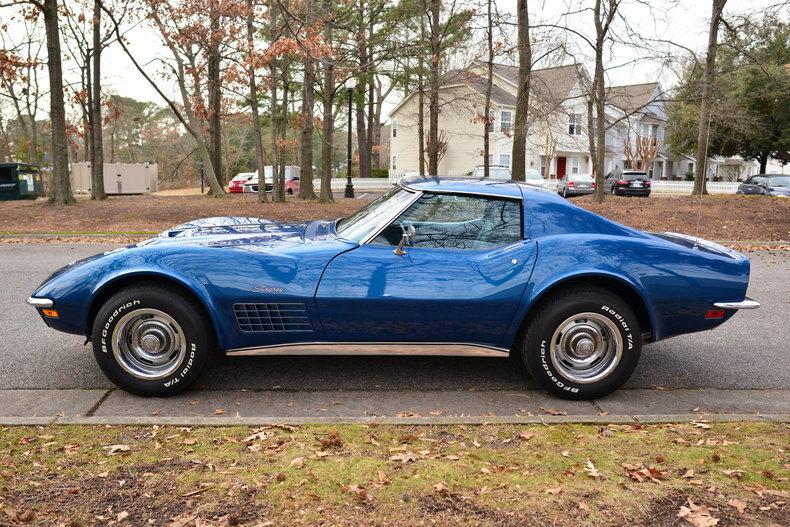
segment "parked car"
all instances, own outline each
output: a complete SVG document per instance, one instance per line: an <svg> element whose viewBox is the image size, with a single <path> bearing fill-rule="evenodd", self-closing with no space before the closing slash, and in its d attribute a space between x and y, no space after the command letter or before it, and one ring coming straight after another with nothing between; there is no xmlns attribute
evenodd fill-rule
<svg viewBox="0 0 790 527"><path fill-rule="evenodd" d="M548 188L548 183L543 177L538 170L531 169L527 169L525 173L525 183L532 186L541 188L546 189Z"/></svg>
<svg viewBox="0 0 790 527"><path fill-rule="evenodd" d="M229 193L243 193L244 189L244 184L254 177L255 173L246 172L237 174L229 183L228 188Z"/></svg>
<svg viewBox="0 0 790 527"><path fill-rule="evenodd" d="M512 174L510 168L505 165L489 165L489 176L491 179L502 180L512 180ZM484 178L484 165L477 165L471 175L476 178Z"/></svg>
<svg viewBox="0 0 790 527"><path fill-rule="evenodd" d="M609 192L614 195L649 197L651 192L651 181L648 174L643 171L629 170L611 172L604 178L604 191Z"/></svg>
<svg viewBox="0 0 790 527"><path fill-rule="evenodd" d="M134 394L157 397L176 394L194 383L217 349L231 356L297 352L371 354L389 350L398 353L519 357L540 384L557 396L573 399L597 399L620 387L636 368L643 343L715 328L731 318L736 311L760 306L745 296L749 280L750 261L735 250L707 241L675 233L650 234L612 222L554 195L523 183L461 178L420 178L405 181L344 219L303 223L283 223L248 217L207 218L182 224L140 243L93 256L59 269L32 293L28 301L51 329L87 336L101 369L114 384Z"/></svg>
<svg viewBox="0 0 790 527"><path fill-rule="evenodd" d="M592 176L588 174L566 174L558 180L557 189L557 193L565 197L588 195L594 193L596 185Z"/></svg>
<svg viewBox="0 0 790 527"><path fill-rule="evenodd" d="M790 175L778 174L759 174L751 177L738 187L736 194L758 194L782 197L790 197Z"/></svg>
<svg viewBox="0 0 790 527"><path fill-rule="evenodd" d="M300 167L291 165L285 167L285 189L287 194L291 194L298 193L300 188ZM257 193L259 190L259 180L258 171L256 171L252 178L244 184L244 193ZM266 166L264 169L264 178L266 191L269 192L273 190L274 184L272 166Z"/></svg>

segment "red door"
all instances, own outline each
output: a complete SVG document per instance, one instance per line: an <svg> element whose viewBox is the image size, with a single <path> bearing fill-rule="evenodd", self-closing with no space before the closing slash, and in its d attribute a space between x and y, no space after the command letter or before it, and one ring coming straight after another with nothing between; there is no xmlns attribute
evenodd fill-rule
<svg viewBox="0 0 790 527"><path fill-rule="evenodd" d="M566 173L566 157L558 157L556 162L557 168L557 179L561 179Z"/></svg>

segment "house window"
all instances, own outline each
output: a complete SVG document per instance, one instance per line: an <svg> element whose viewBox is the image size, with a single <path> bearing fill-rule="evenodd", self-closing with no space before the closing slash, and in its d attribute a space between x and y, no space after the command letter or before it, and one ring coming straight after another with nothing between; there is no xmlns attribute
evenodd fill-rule
<svg viewBox="0 0 790 527"><path fill-rule="evenodd" d="M490 132L488 133L494 132L495 126L495 113L493 110L489 110L488 117L487 131Z"/></svg>
<svg viewBox="0 0 790 527"><path fill-rule="evenodd" d="M647 137L654 138L658 138L658 134L659 124L642 124L642 136Z"/></svg>
<svg viewBox="0 0 790 527"><path fill-rule="evenodd" d="M397 157L396 155L392 155L391 158L391 168L392 170L396 170L397 168Z"/></svg>
<svg viewBox="0 0 790 527"><path fill-rule="evenodd" d="M394 120L393 118L391 127L392 129L392 138L396 138L397 136L398 126L398 122L395 118Z"/></svg>
<svg viewBox="0 0 790 527"><path fill-rule="evenodd" d="M569 119L569 123L568 130L569 135L575 135L577 136L582 135L582 130L581 126L582 118L582 114L568 114Z"/></svg>
<svg viewBox="0 0 790 527"><path fill-rule="evenodd" d="M502 110L500 114L500 128L501 132L508 133L512 130L512 112L508 110Z"/></svg>
<svg viewBox="0 0 790 527"><path fill-rule="evenodd" d="M508 154L500 154L499 157L499 164L505 166L510 167L510 155Z"/></svg>
<svg viewBox="0 0 790 527"><path fill-rule="evenodd" d="M688 169L687 173L695 174L695 163L693 162L689 162L688 165Z"/></svg>
<svg viewBox="0 0 790 527"><path fill-rule="evenodd" d="M545 178L547 177L546 168L546 156L541 154L540 159L540 171L541 175Z"/></svg>
<svg viewBox="0 0 790 527"><path fill-rule="evenodd" d="M578 174L579 172L580 164L580 160L578 156L574 156L572 157L571 158L571 173L574 174Z"/></svg>

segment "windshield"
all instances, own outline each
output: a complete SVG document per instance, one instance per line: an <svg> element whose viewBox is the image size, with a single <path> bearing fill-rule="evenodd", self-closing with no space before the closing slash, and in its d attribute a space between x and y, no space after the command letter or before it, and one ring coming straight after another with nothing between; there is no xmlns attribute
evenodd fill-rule
<svg viewBox="0 0 790 527"><path fill-rule="evenodd" d="M339 220L336 225L336 231L340 237L359 243L368 234L392 219L393 213L400 212L404 205L415 196L413 192L405 190L401 186L397 186L347 217Z"/></svg>
<svg viewBox="0 0 790 527"><path fill-rule="evenodd" d="M790 187L790 176L767 176L768 185L772 187Z"/></svg>

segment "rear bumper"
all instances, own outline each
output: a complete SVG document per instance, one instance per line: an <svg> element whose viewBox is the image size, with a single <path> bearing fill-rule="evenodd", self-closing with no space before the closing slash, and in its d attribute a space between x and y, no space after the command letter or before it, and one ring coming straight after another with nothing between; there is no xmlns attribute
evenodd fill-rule
<svg viewBox="0 0 790 527"><path fill-rule="evenodd" d="M592 194L596 191L592 188L588 189L572 189L568 188L565 192L567 196L575 196L588 195Z"/></svg>
<svg viewBox="0 0 790 527"><path fill-rule="evenodd" d="M628 188L623 188L621 187L616 189L616 193L621 195L642 196L649 196L651 192L651 188L640 188L636 189Z"/></svg>
<svg viewBox="0 0 790 527"><path fill-rule="evenodd" d="M751 299L747 298L742 301L736 302L714 302L713 305L718 308L728 310L751 309L756 309L760 307L760 303Z"/></svg>

